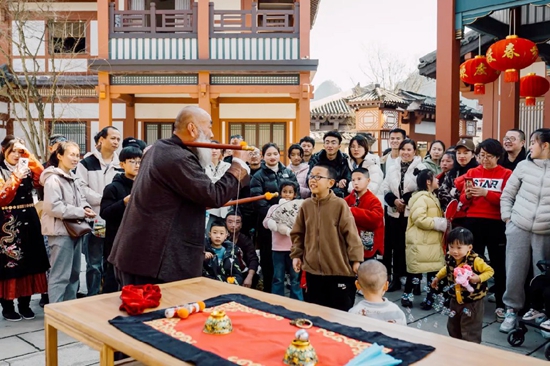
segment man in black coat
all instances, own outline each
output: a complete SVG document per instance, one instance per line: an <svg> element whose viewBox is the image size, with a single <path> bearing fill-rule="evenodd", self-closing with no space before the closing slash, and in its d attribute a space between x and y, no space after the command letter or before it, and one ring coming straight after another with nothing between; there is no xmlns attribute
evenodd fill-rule
<svg viewBox="0 0 550 366"><path fill-rule="evenodd" d="M324 149L313 155L309 161L309 168L308 177L313 167L318 164L327 165L333 167L337 174L336 182L332 189L336 196L343 198L349 194L347 190L348 185L351 180L351 172L347 161L348 157L347 154L343 153L339 150L341 145L342 137L340 133L336 131L329 131L323 136Z"/></svg>
<svg viewBox="0 0 550 366"><path fill-rule="evenodd" d="M109 260L115 267L115 273L121 285L171 282L201 276L204 254L205 216L207 207L220 207L237 194L238 187L249 184L247 161L250 155L247 151L237 150L233 152L233 162L227 172L214 184L204 172L203 167L207 165L211 154L210 149L187 147L186 142L209 142L213 136L211 129L212 120L209 114L196 106L187 106L179 113L174 124L174 134L171 138L159 140L148 150L143 159L139 174L134 183L131 197L113 246Z"/></svg>
<svg viewBox="0 0 550 366"><path fill-rule="evenodd" d="M103 252L104 258L108 258L110 254L116 235L118 231L127 205L129 201L132 187L135 179L139 171L142 155L142 151L139 147L133 146L122 148L122 150L119 156L120 162L120 166L124 169L124 173L117 174L111 183L105 187L100 206L100 215L106 222L106 231ZM113 265L107 261L104 268L104 281L102 291L104 293L109 293L118 291L119 287L115 277Z"/></svg>

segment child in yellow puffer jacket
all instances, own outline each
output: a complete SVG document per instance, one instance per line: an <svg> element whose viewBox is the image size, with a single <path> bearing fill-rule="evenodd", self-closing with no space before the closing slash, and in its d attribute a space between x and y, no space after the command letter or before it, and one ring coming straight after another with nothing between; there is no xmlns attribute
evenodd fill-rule
<svg viewBox="0 0 550 366"><path fill-rule="evenodd" d="M439 187L438 180L431 170L426 169L421 171L416 171L418 191L413 194L408 204L410 211L406 233L406 253L407 279L403 296L401 302L403 307L412 307L411 294L416 286L418 295L423 272L428 274L429 281L444 264L444 254L442 244L443 234L447 227L447 222L443 215L438 198L433 192ZM430 309L433 301L433 295L431 291L421 305L423 309Z"/></svg>

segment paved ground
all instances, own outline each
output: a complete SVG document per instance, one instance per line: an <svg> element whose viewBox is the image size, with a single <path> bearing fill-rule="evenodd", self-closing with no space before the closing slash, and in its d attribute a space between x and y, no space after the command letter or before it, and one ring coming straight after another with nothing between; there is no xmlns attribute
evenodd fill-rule
<svg viewBox="0 0 550 366"><path fill-rule="evenodd" d="M36 314L36 319L28 321L24 320L13 323L0 319L0 366L37 366L44 365L44 339L43 310L38 305L39 297L35 296L31 304L33 310ZM540 334L531 330L526 335L526 340L521 347L513 348L507 343L506 335L498 331L499 325L496 321L493 313L495 305L486 301L486 312L484 320L483 343L489 346L504 349L523 354L527 357L533 357L544 359L544 347L547 342ZM59 337L59 365L76 366L97 365L99 360L99 353L60 332ZM418 328L425 331L447 335L446 326L447 317L434 311L423 311L419 309L419 305L422 300L422 295L414 298L414 306L412 310L406 311L408 326ZM386 297L399 304L401 293L388 293ZM84 276L81 276L81 283L85 286Z"/></svg>

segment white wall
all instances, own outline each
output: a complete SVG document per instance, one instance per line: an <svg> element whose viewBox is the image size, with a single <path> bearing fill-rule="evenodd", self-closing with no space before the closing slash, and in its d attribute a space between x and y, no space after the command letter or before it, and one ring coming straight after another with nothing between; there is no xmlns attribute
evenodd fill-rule
<svg viewBox="0 0 550 366"><path fill-rule="evenodd" d="M99 118L99 105L95 103L56 103L54 107L55 109L55 118L62 119L68 119L77 121L82 120L91 120ZM125 119L126 108L124 103L114 103L112 109L112 119ZM25 116L24 104L16 104L14 110L15 114L21 117ZM51 104L47 103L45 106L44 112L47 119L52 118L51 108ZM33 118L38 118L37 108L32 104L30 107Z"/></svg>
<svg viewBox="0 0 550 366"><path fill-rule="evenodd" d="M0 101L0 113L8 113L9 109L8 107L9 105L8 103Z"/></svg>
<svg viewBox="0 0 550 366"><path fill-rule="evenodd" d="M257 103L259 104L220 104L220 119L240 119L238 118L247 119L292 119L296 118L296 104L269 104L267 103L263 104Z"/></svg>
<svg viewBox="0 0 550 366"><path fill-rule="evenodd" d="M50 2L44 3L32 2L28 2L24 5L24 9L31 11L68 11L97 11L97 2Z"/></svg>
<svg viewBox="0 0 550 366"><path fill-rule="evenodd" d="M89 44L90 46L90 55L93 56L98 56L98 23L96 20L92 20L91 22L90 20L89 26L90 32L89 30L90 38Z"/></svg>
<svg viewBox="0 0 550 366"><path fill-rule="evenodd" d="M435 122L426 121L422 121L420 124L416 124L415 127L415 133L422 134L426 134L435 135L436 131L436 126Z"/></svg>
<svg viewBox="0 0 550 366"><path fill-rule="evenodd" d="M214 9L219 10L241 10L241 0L210 0L215 3L214 4Z"/></svg>
<svg viewBox="0 0 550 366"><path fill-rule="evenodd" d="M87 66L87 59L79 59L75 58L71 59L55 58L57 59L49 59L49 70L51 71L56 70L54 71L69 72L73 73L76 72L87 72L88 67Z"/></svg>
<svg viewBox="0 0 550 366"><path fill-rule="evenodd" d="M23 32L25 36L25 44L28 49L24 54L35 54L38 56L45 56L45 41L44 37L45 29L45 21L24 21ZM19 25L17 21L12 21L12 32L13 36L12 53L15 56L19 56L20 54L17 44L20 44L19 35Z"/></svg>
<svg viewBox="0 0 550 366"><path fill-rule="evenodd" d="M12 59L12 65L15 72L24 72L26 68L28 73L37 72L45 72L45 59L38 59L34 60L31 58L25 58L25 69L23 66L23 59Z"/></svg>
<svg viewBox="0 0 550 366"><path fill-rule="evenodd" d="M174 120L181 109L189 105L197 105L195 104L179 104L175 103L171 104L161 104L139 103L135 105L135 119L163 119Z"/></svg>

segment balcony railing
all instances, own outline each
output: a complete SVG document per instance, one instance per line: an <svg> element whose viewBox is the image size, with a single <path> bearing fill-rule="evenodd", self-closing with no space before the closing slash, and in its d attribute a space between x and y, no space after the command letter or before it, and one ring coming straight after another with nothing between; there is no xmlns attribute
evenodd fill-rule
<svg viewBox="0 0 550 366"><path fill-rule="evenodd" d="M150 3L150 10L117 10L114 3L110 3L110 38L134 38L143 37L145 33L148 37L159 38L175 38L196 37L197 29L197 3L193 3L193 8L188 10L158 10L155 3Z"/></svg>
<svg viewBox="0 0 550 366"><path fill-rule="evenodd" d="M294 3L291 10L259 10L255 1L248 10L214 10L214 3L209 3L209 33L210 59L225 60L299 60L299 21L299 3ZM198 5L195 1L191 10L157 10L155 3L150 3L150 10L117 10L114 3L110 3L110 58L117 60L190 60L198 58Z"/></svg>
<svg viewBox="0 0 550 366"><path fill-rule="evenodd" d="M252 2L250 10L214 10L214 3L210 3L210 37L246 38L259 37L271 37L284 38L299 37L299 3L294 3L294 9L286 10L257 10L257 2Z"/></svg>

